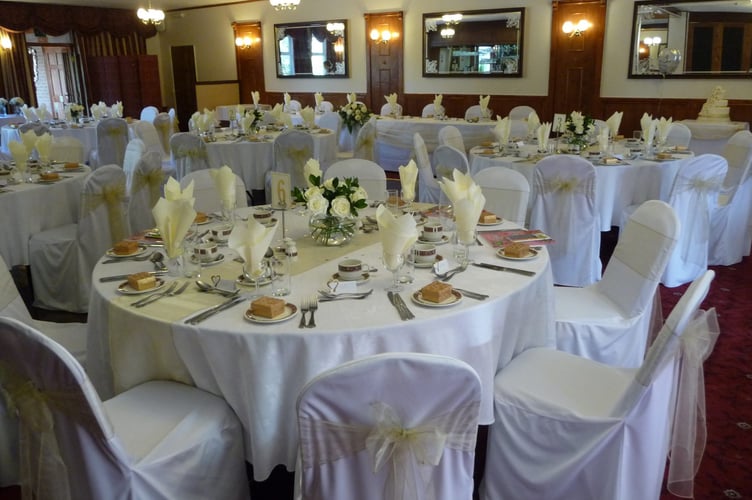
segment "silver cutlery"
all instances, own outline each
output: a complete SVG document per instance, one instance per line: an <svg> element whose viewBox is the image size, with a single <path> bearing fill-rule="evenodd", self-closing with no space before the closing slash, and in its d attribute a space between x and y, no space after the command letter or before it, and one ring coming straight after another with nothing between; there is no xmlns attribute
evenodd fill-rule
<svg viewBox="0 0 752 500"><path fill-rule="evenodd" d="M401 307L404 312L407 319L414 319L415 317L414 315L407 306L403 299L402 298L398 293L394 293L395 300L397 304Z"/></svg>
<svg viewBox="0 0 752 500"><path fill-rule="evenodd" d="M488 263L473 263L474 266L493 270L500 271L510 272L527 276L533 276L537 273L530 271L502 266L492 264Z"/></svg>
<svg viewBox="0 0 752 500"><path fill-rule="evenodd" d="M315 318L315 312L318 307L318 297L314 294L309 300L309 304L310 316L308 322L306 326L307 328L311 328L316 327Z"/></svg>
<svg viewBox="0 0 752 500"><path fill-rule="evenodd" d="M447 281L451 279L455 275L466 270L467 266L467 263L461 265L449 270L444 273L436 273L436 265L434 265L433 270L435 275L442 281Z"/></svg>
<svg viewBox="0 0 752 500"><path fill-rule="evenodd" d="M245 297L239 296L230 298L226 301L212 307L185 320L185 323L194 325L199 323L218 313L230 308L237 304L246 300Z"/></svg>
<svg viewBox="0 0 752 500"><path fill-rule="evenodd" d="M131 306L137 307L141 307L170 293L177 287L178 283L179 282L175 281L170 284L168 288L163 291L156 292L151 294L132 303Z"/></svg>
<svg viewBox="0 0 752 500"><path fill-rule="evenodd" d="M458 291L462 293L462 295L466 296L473 299L480 300L484 300L490 297L489 295L479 293L464 289L456 287L453 287L453 289Z"/></svg>
<svg viewBox="0 0 752 500"><path fill-rule="evenodd" d="M188 286L190 282L186 281L179 288L170 290L166 293L160 296L154 296L151 300L147 300L140 304L134 306L136 307L143 307L156 301L163 297L169 297L176 296L181 294L185 291Z"/></svg>
<svg viewBox="0 0 752 500"><path fill-rule="evenodd" d="M355 292L333 293L323 290L319 290L320 297L318 301L329 301L351 299L363 299L371 295L374 289L369 290L364 292Z"/></svg>
<svg viewBox="0 0 752 500"><path fill-rule="evenodd" d="M301 302L301 318L299 324L299 328L305 328L306 326L306 320L305 316L308 311L309 313L309 300L308 298L304 298Z"/></svg>
<svg viewBox="0 0 752 500"><path fill-rule="evenodd" d="M130 274L121 274L119 275L115 275L102 277L98 280L101 282L110 282L119 281L127 279ZM161 270L159 271L153 271L149 272L150 275L155 276L161 276L166 274L168 272L165 270Z"/></svg>
<svg viewBox="0 0 752 500"><path fill-rule="evenodd" d="M415 317L412 313L407 307L399 294L389 291L387 294L389 299L392 304L397 310L400 317L403 321L412 319Z"/></svg>

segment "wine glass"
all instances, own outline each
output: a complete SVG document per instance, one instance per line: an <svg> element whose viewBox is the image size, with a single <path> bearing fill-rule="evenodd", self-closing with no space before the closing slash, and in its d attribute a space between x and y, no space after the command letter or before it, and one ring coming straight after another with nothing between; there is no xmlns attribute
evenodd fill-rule
<svg viewBox="0 0 752 500"><path fill-rule="evenodd" d="M385 291L398 292L402 290L399 278L399 272L404 264L404 254L391 254L384 252L382 258L386 269L392 273L392 283Z"/></svg>
<svg viewBox="0 0 752 500"><path fill-rule="evenodd" d="M403 212L409 213L413 213L413 204L415 197L415 189L403 189L401 193L401 199L405 202L405 206L403 208Z"/></svg>
<svg viewBox="0 0 752 500"><path fill-rule="evenodd" d="M263 259L254 266L249 266L247 262L243 266L243 279L254 283L254 292L250 298L257 298L262 296L259 290L260 283L267 274L268 271L266 259Z"/></svg>

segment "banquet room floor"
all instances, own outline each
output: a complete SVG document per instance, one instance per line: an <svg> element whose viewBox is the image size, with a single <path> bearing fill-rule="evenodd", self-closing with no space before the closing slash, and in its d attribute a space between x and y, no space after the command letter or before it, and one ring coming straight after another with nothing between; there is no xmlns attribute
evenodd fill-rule
<svg viewBox="0 0 752 500"><path fill-rule="evenodd" d="M752 498L752 359L748 335L752 328L752 315L749 310L752 299L752 258L746 256L741 263L731 266L713 266L717 276L702 309L717 308L721 334L713 352L704 365L705 375L707 418L707 443L705 453L695 480L695 499L735 499ZM285 500L293 498L293 475L280 466L276 468L268 480L261 482L251 482L251 499L256 500ZM674 288L659 287L665 317L688 286ZM85 321L85 315L70 315L30 308L35 318L55 321ZM26 300L31 298L28 275L23 269L16 269L13 275ZM617 235L613 232L604 234L602 242L602 259L606 262L613 250ZM19 487L0 488L0 500L21 500ZM667 492L664 486L659 500L667 500L677 498ZM479 452L476 462L484 463L483 454Z"/></svg>

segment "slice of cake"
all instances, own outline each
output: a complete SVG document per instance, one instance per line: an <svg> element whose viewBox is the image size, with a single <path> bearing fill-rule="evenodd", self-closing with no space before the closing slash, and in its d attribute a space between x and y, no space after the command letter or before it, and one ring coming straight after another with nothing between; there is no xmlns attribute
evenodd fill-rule
<svg viewBox="0 0 752 500"><path fill-rule="evenodd" d="M453 289L451 285L447 283L438 281L435 281L423 287L420 291L423 300L435 303L440 303L451 298Z"/></svg>
<svg viewBox="0 0 752 500"><path fill-rule="evenodd" d="M128 276L128 284L132 289L140 291L156 287L156 277L147 272L139 272Z"/></svg>
<svg viewBox="0 0 752 500"><path fill-rule="evenodd" d="M515 242L504 246L504 255L508 257L515 258L522 258L526 257L530 254L530 250L529 246L523 243Z"/></svg>
<svg viewBox="0 0 752 500"><path fill-rule="evenodd" d="M59 174L56 172L44 172L40 174L40 180L47 181L52 181L59 180L60 178Z"/></svg>
<svg viewBox="0 0 752 500"><path fill-rule="evenodd" d="M123 240L116 243L113 247L113 253L117 255L129 255L136 252L139 248L138 242L134 240Z"/></svg>
<svg viewBox="0 0 752 500"><path fill-rule="evenodd" d="M496 214L493 213L484 209L483 209L480 215L479 219L479 223L484 224L492 224L498 222L499 219Z"/></svg>
<svg viewBox="0 0 752 500"><path fill-rule="evenodd" d="M250 311L252 315L269 319L274 318L284 313L285 307L285 300L265 296L251 302L250 307Z"/></svg>

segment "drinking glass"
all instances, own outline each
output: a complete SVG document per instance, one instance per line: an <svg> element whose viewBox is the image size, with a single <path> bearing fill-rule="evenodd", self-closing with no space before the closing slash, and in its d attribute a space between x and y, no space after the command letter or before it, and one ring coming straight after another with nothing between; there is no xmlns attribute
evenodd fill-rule
<svg viewBox="0 0 752 500"><path fill-rule="evenodd" d="M243 278L254 283L254 293L249 297L253 299L261 297L263 294L259 291L260 283L264 277L268 274L267 260L263 259L255 266L249 266L246 262L243 266Z"/></svg>
<svg viewBox="0 0 752 500"><path fill-rule="evenodd" d="M393 254L383 253L382 258L386 269L392 273L392 283L385 291L398 292L402 290L402 286L399 280L399 272L404 263L404 255L400 254Z"/></svg>
<svg viewBox="0 0 752 500"><path fill-rule="evenodd" d="M284 246L280 249L275 251L274 255L270 260L270 269L272 280L272 295L277 297L291 294L291 259Z"/></svg>
<svg viewBox="0 0 752 500"><path fill-rule="evenodd" d="M392 214L396 215L400 215L399 200L400 202L399 194L399 190L391 189L387 190L385 194L386 198L385 202L386 206Z"/></svg>
<svg viewBox="0 0 752 500"><path fill-rule="evenodd" d="M405 203L402 211L407 212L413 213L413 204L415 197L415 189L412 190L405 190L401 191L401 198Z"/></svg>

